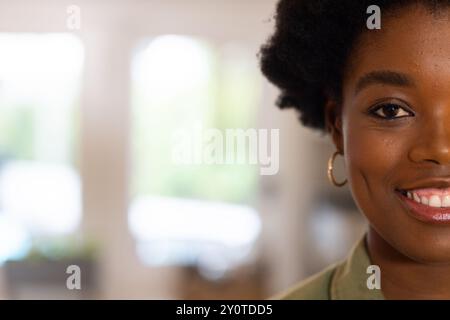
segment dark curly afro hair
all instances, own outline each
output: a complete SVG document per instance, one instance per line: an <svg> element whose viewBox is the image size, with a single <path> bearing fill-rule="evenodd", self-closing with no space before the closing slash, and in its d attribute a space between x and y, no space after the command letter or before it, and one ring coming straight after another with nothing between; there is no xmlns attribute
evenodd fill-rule
<svg viewBox="0 0 450 320"><path fill-rule="evenodd" d="M276 103L281 108L295 108L300 114L300 120L305 126L319 130L326 134L324 109L326 101L330 98L341 103L342 80L349 57L360 35L368 30L366 24L368 18L367 9L370 5L377 5L381 8L382 18L398 9L415 4L422 4L432 12L437 13L439 8L450 5L450 0L311 0L280 0L277 6L275 32L261 48L259 54L261 69L264 75L275 85L280 89L281 93Z"/></svg>

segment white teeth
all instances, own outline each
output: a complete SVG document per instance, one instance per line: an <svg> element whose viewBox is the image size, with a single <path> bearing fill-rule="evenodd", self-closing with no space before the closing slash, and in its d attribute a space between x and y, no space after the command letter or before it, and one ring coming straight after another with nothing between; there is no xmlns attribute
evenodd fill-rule
<svg viewBox="0 0 450 320"><path fill-rule="evenodd" d="M421 203L427 205L428 205L428 201L429 202L427 197L423 196L421 198Z"/></svg>
<svg viewBox="0 0 450 320"><path fill-rule="evenodd" d="M432 195L431 197L423 196L419 196L417 193L413 192L407 192L407 197L414 200L415 202L419 203L433 207L445 207L450 208L450 194L444 195L446 196Z"/></svg>
<svg viewBox="0 0 450 320"><path fill-rule="evenodd" d="M450 195L446 195L443 199L442 203L442 207L450 207Z"/></svg>
<svg viewBox="0 0 450 320"><path fill-rule="evenodd" d="M431 196L431 197L429 201L429 204L428 205L432 207L441 207L441 200L439 196L435 195Z"/></svg>

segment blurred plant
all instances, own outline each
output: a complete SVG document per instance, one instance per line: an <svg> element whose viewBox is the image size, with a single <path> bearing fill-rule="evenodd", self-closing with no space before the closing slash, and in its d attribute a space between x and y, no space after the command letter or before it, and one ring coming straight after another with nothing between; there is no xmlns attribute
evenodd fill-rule
<svg viewBox="0 0 450 320"><path fill-rule="evenodd" d="M98 246L96 242L73 235L67 236L59 236L39 237L33 238L32 245L27 255L19 260L35 261L52 260L50 261L79 259L86 260L94 260L98 253Z"/></svg>

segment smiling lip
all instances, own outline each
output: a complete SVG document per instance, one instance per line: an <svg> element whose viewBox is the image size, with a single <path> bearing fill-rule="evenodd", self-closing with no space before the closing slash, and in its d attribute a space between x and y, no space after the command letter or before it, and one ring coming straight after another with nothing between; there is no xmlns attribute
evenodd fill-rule
<svg viewBox="0 0 450 320"><path fill-rule="evenodd" d="M429 223L440 224L450 224L450 207L433 207L419 203L407 197L404 190L398 190L397 188L396 193L406 208L408 212L415 218L421 221Z"/></svg>

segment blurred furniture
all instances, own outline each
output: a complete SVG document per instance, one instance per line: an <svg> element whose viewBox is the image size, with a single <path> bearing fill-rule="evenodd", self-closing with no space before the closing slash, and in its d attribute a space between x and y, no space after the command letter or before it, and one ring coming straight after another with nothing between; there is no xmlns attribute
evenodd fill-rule
<svg viewBox="0 0 450 320"><path fill-rule="evenodd" d="M67 259L51 261L52 260L29 260L25 259L20 261L8 261L4 267L6 290L10 299L61 299L65 300L78 299L92 299L96 297L97 286L96 279L96 267L94 261L78 259L71 260ZM81 271L81 290L75 289L71 290L67 288L67 279L72 275L67 273L66 274L67 266L75 265L79 267Z"/></svg>
<svg viewBox="0 0 450 320"><path fill-rule="evenodd" d="M183 268L183 274L179 286L181 294L180 299L195 300L200 299L213 300L217 300L221 299L226 300L239 300L262 299L267 298L265 283L265 273L262 265L256 264L257 265L244 266L235 270L220 280L212 281L202 277L195 267L189 267Z"/></svg>

